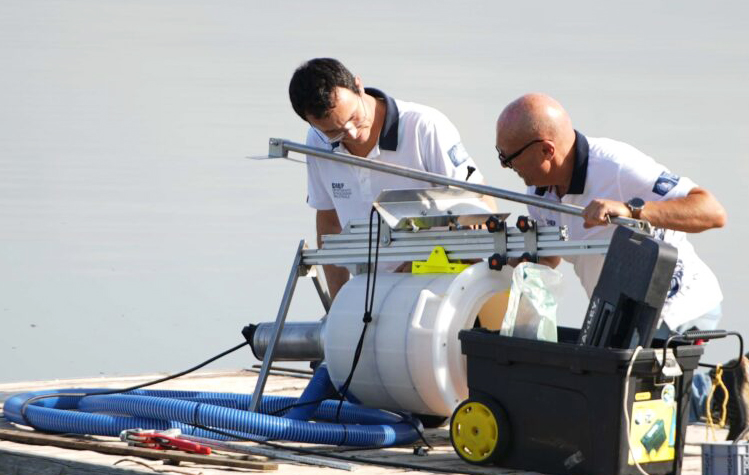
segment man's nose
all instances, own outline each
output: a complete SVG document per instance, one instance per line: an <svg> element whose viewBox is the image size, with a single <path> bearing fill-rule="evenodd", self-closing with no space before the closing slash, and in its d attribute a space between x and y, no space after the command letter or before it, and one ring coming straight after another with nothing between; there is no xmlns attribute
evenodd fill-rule
<svg viewBox="0 0 749 475"><path fill-rule="evenodd" d="M346 125L345 130L345 134L351 138L354 139L356 138L358 131L356 127L349 123L349 124Z"/></svg>

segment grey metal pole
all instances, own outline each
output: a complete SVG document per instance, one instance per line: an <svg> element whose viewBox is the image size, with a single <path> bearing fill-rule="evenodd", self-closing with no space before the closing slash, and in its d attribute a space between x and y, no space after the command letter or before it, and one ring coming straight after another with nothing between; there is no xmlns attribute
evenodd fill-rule
<svg viewBox="0 0 749 475"><path fill-rule="evenodd" d="M311 277L315 288L323 306L326 314L328 313L332 304L332 300L328 291L327 290L327 281L324 287L319 275L323 274L322 266L318 266L320 267L315 268L313 273Z"/></svg>
<svg viewBox="0 0 749 475"><path fill-rule="evenodd" d="M429 172L421 171L398 165L390 164L338 152L332 152L277 138L270 138L269 143L269 156L275 158L284 158L288 156L288 151L292 151L339 162L436 184L455 187L494 197L552 210L576 216L581 216L584 208L580 206L564 204L549 200L485 185L475 184L449 178L445 176ZM612 217L610 222L650 232L651 226L645 221L622 217Z"/></svg>
<svg viewBox="0 0 749 475"><path fill-rule="evenodd" d="M249 412L255 412L259 406L273 359L275 348L278 343L279 337L282 332L296 284L300 275L302 266L302 252L305 247L305 241L301 240L295 256L279 310L274 325L274 329L264 356L262 365L250 403Z"/></svg>
<svg viewBox="0 0 749 475"><path fill-rule="evenodd" d="M220 450L224 450L248 454L257 455L283 460L288 460L304 464L345 470L350 471L354 471L356 466L348 463L328 460L317 457L313 457L297 455L276 449L271 449L254 446L245 445L237 443L218 441L218 440L182 434L179 438L196 442ZM288 450L293 450L293 447L289 447Z"/></svg>

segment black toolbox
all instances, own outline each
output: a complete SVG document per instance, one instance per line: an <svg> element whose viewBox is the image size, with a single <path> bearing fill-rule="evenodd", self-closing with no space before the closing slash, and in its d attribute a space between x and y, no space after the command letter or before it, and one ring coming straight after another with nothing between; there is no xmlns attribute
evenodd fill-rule
<svg viewBox="0 0 749 475"><path fill-rule="evenodd" d="M559 343L546 342L501 336L499 332L477 329L460 331L462 351L467 356L467 379L470 397L455 410L451 424L451 440L462 459L475 463L491 463L503 467L557 474L638 474L628 447L627 427L623 405L627 370L634 351L630 349L615 349L578 345L579 330L559 327ZM680 474L693 372L703 352L701 346L683 345L668 351L681 368L682 375L663 377L655 353L663 354L662 342L655 340L652 347L641 350L634 363L629 381L627 408L629 412L633 453L644 469L651 474Z"/></svg>

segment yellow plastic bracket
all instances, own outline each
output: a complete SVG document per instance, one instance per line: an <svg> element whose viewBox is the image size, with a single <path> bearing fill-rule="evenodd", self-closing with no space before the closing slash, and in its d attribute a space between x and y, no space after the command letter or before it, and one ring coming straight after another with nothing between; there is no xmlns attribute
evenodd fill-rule
<svg viewBox="0 0 749 475"><path fill-rule="evenodd" d="M432 274L436 273L449 274L456 274L461 272L471 265L469 264L463 264L459 262L455 263L451 263L448 259L444 248L440 246L435 246L430 255L427 261L413 261L412 266L412 274Z"/></svg>

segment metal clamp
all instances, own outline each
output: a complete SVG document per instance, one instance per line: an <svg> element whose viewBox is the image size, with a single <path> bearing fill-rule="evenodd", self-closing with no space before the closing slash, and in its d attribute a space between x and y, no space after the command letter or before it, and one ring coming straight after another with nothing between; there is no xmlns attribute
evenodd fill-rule
<svg viewBox="0 0 749 475"><path fill-rule="evenodd" d="M487 220L485 224L489 233L493 235L494 253L489 257L488 264L491 270L501 270L503 266L507 264L507 229L506 222L493 215Z"/></svg>
<svg viewBox="0 0 749 475"><path fill-rule="evenodd" d="M289 150L284 146L284 140L276 138L269 138L269 152L268 156L274 158L287 158Z"/></svg>
<svg viewBox="0 0 749 475"><path fill-rule="evenodd" d="M526 216L519 216L516 223L516 227L523 233L524 239L525 252L522 257L524 259L531 262L538 262L538 231L537 222Z"/></svg>

